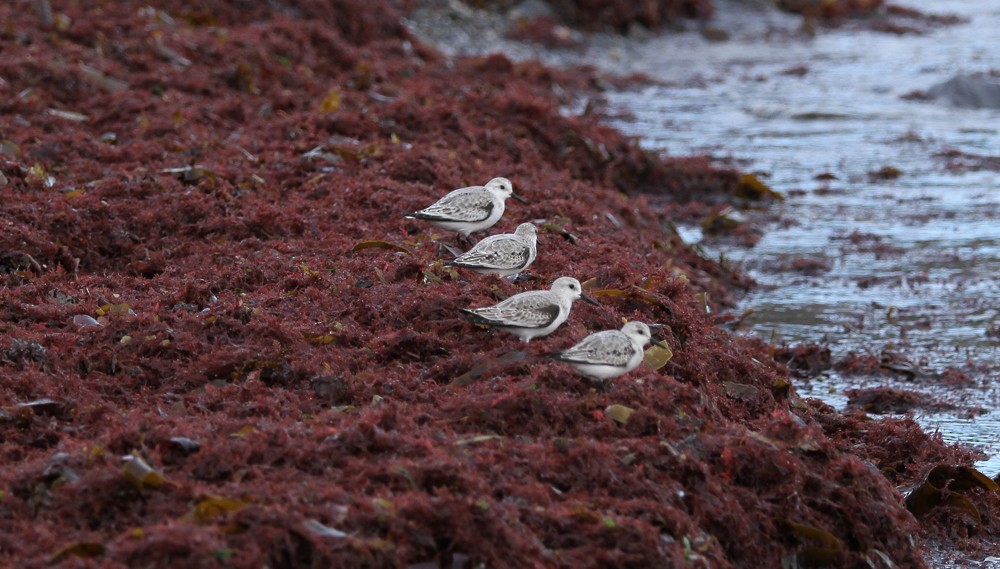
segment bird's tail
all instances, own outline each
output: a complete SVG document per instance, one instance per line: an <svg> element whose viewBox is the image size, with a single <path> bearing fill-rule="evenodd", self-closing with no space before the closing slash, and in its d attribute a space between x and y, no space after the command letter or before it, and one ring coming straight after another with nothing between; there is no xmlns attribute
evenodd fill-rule
<svg viewBox="0 0 1000 569"><path fill-rule="evenodd" d="M462 318L473 323L487 325L491 325L495 324L495 321L479 314L472 309L461 308L459 309L462 314Z"/></svg>

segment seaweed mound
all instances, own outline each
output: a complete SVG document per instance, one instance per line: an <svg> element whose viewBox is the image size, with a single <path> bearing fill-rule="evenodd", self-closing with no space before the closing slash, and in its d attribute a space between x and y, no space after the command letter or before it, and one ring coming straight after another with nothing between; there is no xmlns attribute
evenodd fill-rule
<svg viewBox="0 0 1000 569"><path fill-rule="evenodd" d="M0 565L135 567L663 566L697 562L714 567L779 566L784 562L920 566L915 519L892 484L914 483L929 463L968 463L969 456L923 434L911 421L866 423L797 397L766 345L721 331L711 313L751 283L745 277L699 255L671 232L669 220L703 210L740 187L740 176L697 159L661 159L592 119L566 115L559 93L587 87L588 77L494 57L448 62L406 33L394 4L376 0L302 0L276 4L206 0L137 7L129 2L74 2L57 12L0 7L0 114L6 117L0 135ZM531 204L511 203L496 232L533 219L540 224L539 257L525 283L468 274L442 266L450 236L402 216L456 187L480 183L503 174ZM622 318L662 323L674 357L658 370L640 368L603 393L545 357L595 330L620 326ZM547 284L560 275L574 275L602 296L602 307L578 306L560 331L527 345L460 320L456 310ZM977 531L995 532L984 516Z"/></svg>

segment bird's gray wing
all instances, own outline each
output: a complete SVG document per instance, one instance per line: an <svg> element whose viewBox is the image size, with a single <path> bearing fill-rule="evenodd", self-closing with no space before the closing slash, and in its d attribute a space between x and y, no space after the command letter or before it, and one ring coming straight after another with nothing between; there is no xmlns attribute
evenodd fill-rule
<svg viewBox="0 0 1000 569"><path fill-rule="evenodd" d="M471 250L461 255L449 263L453 265L480 268L511 269L525 266L530 258L531 251L530 246L521 239L511 236L494 236L482 241Z"/></svg>
<svg viewBox="0 0 1000 569"><path fill-rule="evenodd" d="M412 214L413 217L430 220L472 222L482 221L489 218L494 208L492 196L488 191L481 187L472 187L453 191L442 198L434 204Z"/></svg>
<svg viewBox="0 0 1000 569"><path fill-rule="evenodd" d="M597 364L625 367L636 353L636 349L631 340L626 336L617 331L606 331L590 335L578 344L554 356L558 360L574 363Z"/></svg>
<svg viewBox="0 0 1000 569"><path fill-rule="evenodd" d="M493 326L525 328L543 328L549 325L557 319L560 313L559 305L547 292L538 291L534 293L523 293L510 298L494 306L468 310L464 312L473 316L472 321Z"/></svg>

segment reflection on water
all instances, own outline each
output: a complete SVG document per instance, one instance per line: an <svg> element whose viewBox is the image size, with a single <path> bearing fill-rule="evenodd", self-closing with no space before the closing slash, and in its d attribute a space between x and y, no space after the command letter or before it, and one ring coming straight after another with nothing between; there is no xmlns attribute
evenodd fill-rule
<svg viewBox="0 0 1000 569"><path fill-rule="evenodd" d="M617 68L645 72L668 85L610 94L611 104L633 116L614 125L643 139L645 145L675 154L705 153L736 161L791 197L775 208L793 224L773 226L752 250L725 250L726 257L742 264L762 285L739 309L754 309L746 322L753 332L786 342L822 342L839 357L849 351L877 353L888 344L934 374L952 366L975 380L976 387L958 389L927 382L895 382L889 377L842 377L834 373L799 385L800 393L843 407L845 388L884 386L924 391L961 406L986 408L988 413L971 420L941 413L916 417L930 431L939 431L947 439L983 448L991 457L978 466L992 476L1000 470L1000 395L995 383L1000 355L1000 339L987 336L987 329L1000 323L1000 173L988 171L949 172L938 154L950 148L981 155L1000 155L1000 110L957 109L933 102L904 100L902 96L944 81L961 72L989 71L1000 59L995 30L1000 29L1000 0L969 2L950 0L934 3L933 10L967 16L968 23L937 30L926 36L902 36L862 31L824 31L815 38L767 39L766 25L789 25L775 15L746 14L746 4L732 2L731 23L722 9L720 25L733 31L729 42L710 42L693 33L658 37L618 55ZM823 260L828 269L815 274L774 270L802 258ZM885 180L869 174L889 166L902 172L898 178ZM686 228L684 235L690 242L701 239L697 228ZM833 180L819 181L820 174L833 174ZM745 27L741 21L758 21L757 27Z"/></svg>

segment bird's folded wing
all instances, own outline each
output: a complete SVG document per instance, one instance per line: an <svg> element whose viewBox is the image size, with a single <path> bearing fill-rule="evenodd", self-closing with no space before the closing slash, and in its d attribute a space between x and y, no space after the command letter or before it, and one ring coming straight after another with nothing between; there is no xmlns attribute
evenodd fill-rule
<svg viewBox="0 0 1000 569"><path fill-rule="evenodd" d="M549 325L557 319L560 313L560 307L544 296L526 296L514 297L496 306L477 309L471 311L485 323L495 326L527 328L543 328Z"/></svg>
<svg viewBox="0 0 1000 569"><path fill-rule="evenodd" d="M451 264L462 266L485 268L511 268L522 267L527 263L530 256L530 250L528 246L515 239L505 239L486 244L482 247L478 246L453 260Z"/></svg>
<svg viewBox="0 0 1000 569"><path fill-rule="evenodd" d="M414 213L414 216L424 219L473 222L486 220L491 214L494 206L490 193L482 192L449 194L436 203L424 209Z"/></svg>
<svg viewBox="0 0 1000 569"><path fill-rule="evenodd" d="M557 359L568 362L617 366L625 367L636 354L636 348L628 338L620 334L607 334L599 333L589 337L580 343L558 354Z"/></svg>

